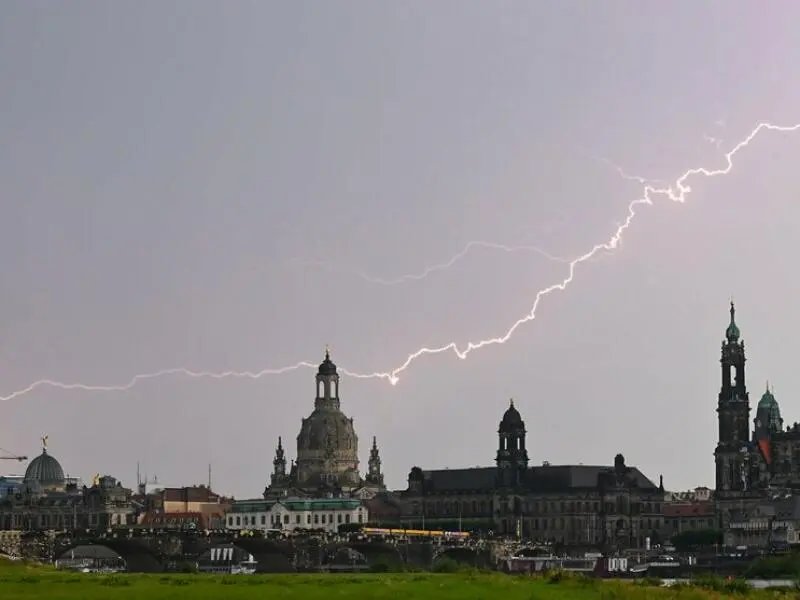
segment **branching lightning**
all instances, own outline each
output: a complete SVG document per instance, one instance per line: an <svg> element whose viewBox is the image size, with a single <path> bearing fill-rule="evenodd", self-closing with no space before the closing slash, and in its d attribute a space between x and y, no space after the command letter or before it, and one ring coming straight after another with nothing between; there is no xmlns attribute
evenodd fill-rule
<svg viewBox="0 0 800 600"><path fill-rule="evenodd" d="M462 250L445 262L427 267L419 273L402 275L397 277L388 279L375 277L355 268L333 266L323 261L304 261L300 264L308 266L317 266L332 270L352 273L370 283L387 286L392 286L404 283L423 280L435 272L446 270L462 259L472 250L476 248L484 248L503 251L508 253L524 251L538 254L551 261L569 264L570 259L553 255L537 247L528 245L510 246L492 242L480 241L469 241Z"/></svg>
<svg viewBox="0 0 800 600"><path fill-rule="evenodd" d="M403 363L388 372L358 373L340 369L346 375L360 379L385 379L393 385L398 383L400 375L422 356L439 354L451 351L461 359L465 359L472 352L488 346L504 344L511 338L519 327L535 319L537 310L542 299L555 291L564 291L574 279L577 267L603 251L613 251L618 247L623 235L635 219L637 207L652 204L654 197L661 196L674 202L683 203L692 190L688 183L691 178L700 175L709 178L728 174L733 169L733 157L745 147L762 131L793 132L800 129L800 123L789 126L780 126L761 122L747 136L724 155L725 167L717 169L698 167L687 170L671 185L666 187L656 187L650 183L643 182L644 187L641 197L629 203L626 218L606 241L595 245L587 252L569 262L567 275L564 279L538 291L529 312L514 322L502 336L471 342L461 349L455 341L433 348L423 347L408 355ZM168 369L152 373L136 375L127 384L112 386L88 385L77 383L65 383L49 380L39 380L22 389L0 398L3 402L12 400L45 386L66 390L102 391L106 392L125 391L142 381L170 375L177 375L218 379L235 378L257 379L269 375L276 375L303 368L315 368L315 363L303 361L280 369L267 369L257 372L197 372L182 368Z"/></svg>
<svg viewBox="0 0 800 600"><path fill-rule="evenodd" d="M624 180L629 181L636 182L643 185L649 185L659 183L666 183L666 181L661 179L648 179L640 176L627 174L624 169L607 158L597 156L593 156L594 159L604 163L614 169Z"/></svg>

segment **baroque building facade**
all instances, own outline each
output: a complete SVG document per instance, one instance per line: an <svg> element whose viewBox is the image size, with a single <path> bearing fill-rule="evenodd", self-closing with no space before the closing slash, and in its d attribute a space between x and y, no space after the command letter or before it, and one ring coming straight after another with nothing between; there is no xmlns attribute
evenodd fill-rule
<svg viewBox="0 0 800 600"><path fill-rule="evenodd" d="M314 409L308 417L303 419L297 439L297 456L287 468L287 459L282 440L279 436L273 464L273 473L263 495L264 499L271 500L282 498L321 498L332 497L368 499L385 490L379 451L375 437L373 437L366 476L362 477L359 467L358 442L352 419L342 413L340 399L340 379L337 368L330 357L328 349L316 375L316 394Z"/></svg>
<svg viewBox="0 0 800 600"><path fill-rule="evenodd" d="M466 529L480 529L542 542L552 542L570 546L634 548L645 547L649 538L653 541L662 529L663 480L657 486L637 468L628 466L620 453L615 458L612 466L529 464L525 424L512 399L500 422L498 430L498 446L494 466L480 468L425 470L415 466L409 472L407 489L395 495L402 507L402 520L410 527L462 526Z"/></svg>
<svg viewBox="0 0 800 600"><path fill-rule="evenodd" d="M105 529L133 524L135 517L131 499L132 491L123 487L115 478L108 476L96 476L91 487L77 485L77 481L65 477L61 463L47 451L47 436L42 441L42 453L28 464L22 484L0 499L0 530L12 530L21 531L67 529Z"/></svg>

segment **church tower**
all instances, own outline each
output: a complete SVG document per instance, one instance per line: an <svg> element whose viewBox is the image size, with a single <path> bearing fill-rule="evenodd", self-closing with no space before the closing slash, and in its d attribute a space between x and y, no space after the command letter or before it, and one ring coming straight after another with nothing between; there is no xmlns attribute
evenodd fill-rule
<svg viewBox="0 0 800 600"><path fill-rule="evenodd" d="M730 322L726 330L721 352L722 382L718 400L718 442L715 452L716 474L716 488L718 493L727 494L744 492L748 489L747 465L749 445L750 404L745 382L745 354L744 341L740 339L740 331L735 321L735 306L731 301L730 310Z"/></svg>
<svg viewBox="0 0 800 600"><path fill-rule="evenodd" d="M286 459L284 450L282 444L282 439L279 435L274 461L273 459L273 473L271 476L271 481L272 485L281 484L286 478Z"/></svg>
<svg viewBox="0 0 800 600"><path fill-rule="evenodd" d="M316 495L345 492L358 488L361 483L358 456L358 439L355 432L352 419L343 414L340 408L339 387L340 378L335 363L331 360L330 351L326 347L325 358L319 366L316 378L316 395L313 412L303 420L297 440L296 478L295 485Z"/></svg>
<svg viewBox="0 0 800 600"><path fill-rule="evenodd" d="M528 465L528 456L526 448L526 434L525 425L511 398L509 407L504 414L499 426L498 433L499 442L496 460L498 472L498 484L503 487L515 487L521 484Z"/></svg>
<svg viewBox="0 0 800 600"><path fill-rule="evenodd" d="M379 453L375 436L373 436L372 445L368 462L368 472L365 478L366 482L373 485L383 486L384 482L384 477L381 470L381 466L382 462Z"/></svg>

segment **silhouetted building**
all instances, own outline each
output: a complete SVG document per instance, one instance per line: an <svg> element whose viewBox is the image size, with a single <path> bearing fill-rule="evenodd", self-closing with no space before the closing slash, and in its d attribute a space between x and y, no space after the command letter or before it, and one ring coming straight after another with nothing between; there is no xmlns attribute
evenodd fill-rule
<svg viewBox="0 0 800 600"><path fill-rule="evenodd" d="M408 489L394 496L402 502L404 523L411 526L475 529L570 545L630 547L644 547L648 537L657 536L662 527L663 481L657 486L636 468L627 466L621 454L616 455L613 466L553 465L530 466L524 421L512 400L500 422L495 466L479 468L426 470L414 466L408 475Z"/></svg>
<svg viewBox="0 0 800 600"><path fill-rule="evenodd" d="M270 484L263 493L264 499L343 497L368 498L385 489L378 447L374 436L366 477L362 478L359 470L358 439L351 419L341 411L339 392L340 379L335 365L326 349L325 360L320 364L316 378L316 396L313 413L303 419L297 439L297 456L288 469L286 454L280 436L277 445Z"/></svg>
<svg viewBox="0 0 800 600"><path fill-rule="evenodd" d="M719 525L726 529L732 518L741 524L759 506L764 506L765 498L774 497L791 490L800 490L800 425L796 423L785 428L779 405L769 384L758 403L752 429L750 430L750 406L745 375L745 345L735 318L735 305L730 303L730 323L726 330L721 352L722 382L718 400L718 443L715 451L716 473L716 488L714 496Z"/></svg>

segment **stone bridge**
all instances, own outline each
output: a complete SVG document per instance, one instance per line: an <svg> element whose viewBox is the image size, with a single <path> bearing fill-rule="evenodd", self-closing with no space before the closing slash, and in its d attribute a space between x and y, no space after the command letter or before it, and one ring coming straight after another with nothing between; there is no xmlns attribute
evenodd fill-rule
<svg viewBox="0 0 800 600"><path fill-rule="evenodd" d="M122 529L109 531L26 532L0 532L0 552L45 560L56 560L69 556L74 549L89 545L102 546L118 554L126 563L130 572L160 572L166 570L168 565L193 562L207 558L212 548L232 546L252 555L257 562L259 572L291 572L324 568L342 567L396 570L404 565L412 565L418 568L429 568L444 555L460 563L479 566L489 566L493 559L491 550L455 546L439 546L426 542L326 541L311 537L297 537L286 539L270 539L253 532L158 531L137 529Z"/></svg>

